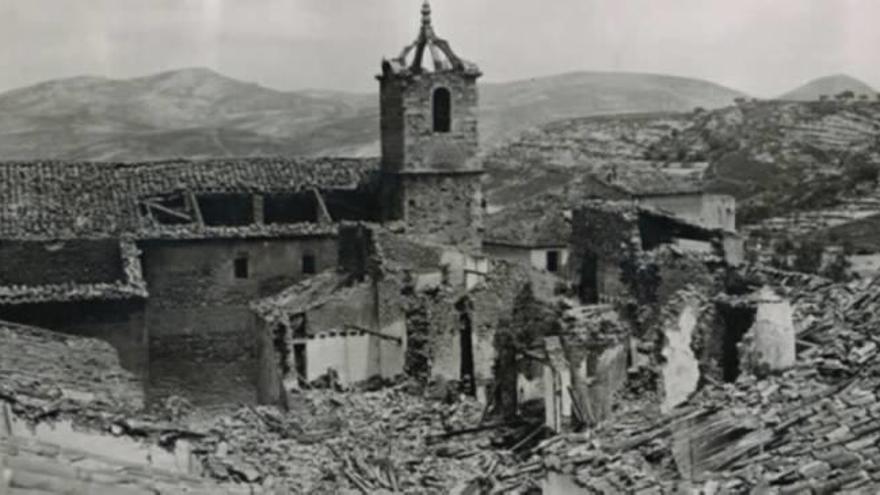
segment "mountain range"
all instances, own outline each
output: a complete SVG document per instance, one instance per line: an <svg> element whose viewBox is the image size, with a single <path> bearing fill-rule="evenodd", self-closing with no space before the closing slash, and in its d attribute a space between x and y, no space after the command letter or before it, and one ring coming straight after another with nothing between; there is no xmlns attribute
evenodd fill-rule
<svg viewBox="0 0 880 495"><path fill-rule="evenodd" d="M131 161L183 157L278 155L318 155L361 156L378 154L379 111L377 94L360 94L315 90L284 92L232 79L205 68L193 68L122 80L93 77L81 77L49 81L0 94L0 158L8 160L48 158ZM528 129L554 120L593 115L653 111L682 111L700 107L713 108L729 104L742 93L702 80L648 74L580 72L521 81L481 85L481 143L488 146Z"/></svg>
<svg viewBox="0 0 880 495"><path fill-rule="evenodd" d="M361 94L321 90L281 91L233 79L206 68L189 68L129 79L80 77L48 81L0 94L0 160L53 159L132 161L186 157L297 155L372 156L379 154L379 118L377 94ZM656 112L676 112L727 106L744 93L703 80L651 74L600 72L576 72L507 83L480 84L480 119L481 143L484 149L517 137L521 132L555 121L599 115ZM792 99L811 98L849 88L861 93L871 89L862 82L836 75L830 82L822 78L785 96Z"/></svg>

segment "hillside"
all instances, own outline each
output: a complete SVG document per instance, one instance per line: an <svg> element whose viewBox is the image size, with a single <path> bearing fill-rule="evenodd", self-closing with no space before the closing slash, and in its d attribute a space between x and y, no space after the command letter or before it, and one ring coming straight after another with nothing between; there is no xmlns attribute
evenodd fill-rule
<svg viewBox="0 0 880 495"><path fill-rule="evenodd" d="M799 101L816 101L823 97L831 98L845 91L852 91L857 98L863 95L869 98L875 98L877 91L862 81L846 75L839 74L815 79L779 97L780 100Z"/></svg>
<svg viewBox="0 0 880 495"><path fill-rule="evenodd" d="M486 153L484 161L489 172L486 184L488 201L495 207L503 207L514 201L571 184L587 174L622 168L661 170L673 176L686 176L702 173L707 190L733 195L739 199L740 220L753 223L773 215L837 204L860 183L873 181L880 162L880 101L825 102L753 101L710 111L573 119L543 126Z"/></svg>
<svg viewBox="0 0 880 495"><path fill-rule="evenodd" d="M4 159L54 158L134 161L157 158L270 155L325 155L358 156L378 154L378 97L374 94L355 94L317 90L283 92L232 79L207 69L195 68L124 80L84 77L51 81L0 94L0 156ZM711 83L675 77L638 74L575 73L525 81L481 86L481 137L487 146L528 128L564 118L611 113L690 110L695 107L717 107L728 103L740 93Z"/></svg>
<svg viewBox="0 0 880 495"><path fill-rule="evenodd" d="M697 107L716 108L728 105L743 93L707 81L662 75L630 73L577 72L555 76L500 84L486 84L481 87L481 132L484 144L490 145L528 129L550 122L572 118L611 114L690 111Z"/></svg>

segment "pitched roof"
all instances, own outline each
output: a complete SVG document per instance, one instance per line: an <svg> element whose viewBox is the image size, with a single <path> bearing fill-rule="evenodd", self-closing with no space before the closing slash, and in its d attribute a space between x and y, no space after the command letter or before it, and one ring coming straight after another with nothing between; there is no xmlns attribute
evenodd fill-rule
<svg viewBox="0 0 880 495"><path fill-rule="evenodd" d="M139 213L139 200L188 191L204 194L219 193L271 193L294 192L312 189L355 189L378 170L378 159L310 158L247 158L194 161L183 160L127 164L113 163L47 161L0 163L0 238L32 239L103 238L128 234L160 237L168 233L163 230L150 233Z"/></svg>
<svg viewBox="0 0 880 495"><path fill-rule="evenodd" d="M628 194L636 197L687 194L699 194L703 192L703 187L697 175L680 175L649 167L623 166L613 165L593 175L596 180L609 186L618 188Z"/></svg>

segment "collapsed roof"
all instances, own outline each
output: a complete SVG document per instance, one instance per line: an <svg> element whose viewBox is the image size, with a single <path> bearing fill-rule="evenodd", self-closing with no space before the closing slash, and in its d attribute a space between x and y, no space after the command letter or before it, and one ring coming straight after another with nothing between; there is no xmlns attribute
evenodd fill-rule
<svg viewBox="0 0 880 495"><path fill-rule="evenodd" d="M109 238L131 235L139 238L247 236L247 229L193 228L178 225L158 227L147 222L141 212L142 202L157 197L183 193L206 194L240 193L265 194L334 189L353 190L365 183L378 168L378 159L306 158L247 158L194 161L184 160L127 164L123 163L75 162L52 161L0 163L0 239L38 239ZM260 230L265 235L279 235L287 232L298 233L302 228L266 226Z"/></svg>

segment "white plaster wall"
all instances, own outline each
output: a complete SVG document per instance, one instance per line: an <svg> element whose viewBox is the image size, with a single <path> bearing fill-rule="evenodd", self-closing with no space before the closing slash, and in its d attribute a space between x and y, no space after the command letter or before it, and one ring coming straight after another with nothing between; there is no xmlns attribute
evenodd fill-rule
<svg viewBox="0 0 880 495"><path fill-rule="evenodd" d="M385 326L382 331L383 334L401 338L401 343L388 339L373 338L380 343L380 362L379 371L383 378L392 378L403 373L405 352L406 350L406 326L404 320L400 320Z"/></svg>
<svg viewBox="0 0 880 495"><path fill-rule="evenodd" d="M770 370L784 370L794 365L796 360L795 335L792 306L788 301L781 299L770 287L763 287L759 294L760 301L758 305L755 323L749 331L751 343L750 355L753 361L752 365L764 367Z"/></svg>
<svg viewBox="0 0 880 495"><path fill-rule="evenodd" d="M669 325L664 330L666 343L661 353L665 359L661 369L664 394L660 412L667 413L676 406L686 401L695 390L700 376L698 362L691 348L692 337L697 323L697 309L694 304L687 304L682 310L675 324Z"/></svg>
<svg viewBox="0 0 880 495"><path fill-rule="evenodd" d="M735 199L729 195L711 194L680 194L666 196L646 197L641 199L640 203L665 210L678 217L708 228L717 228L731 231L735 230Z"/></svg>
<svg viewBox="0 0 880 495"><path fill-rule="evenodd" d="M530 253L530 262L533 267L540 270L547 270L547 253L551 251L555 251L559 252L559 269L557 273L561 274L564 272L565 268L568 264L569 250L564 248L546 248L544 249L533 249Z"/></svg>
<svg viewBox="0 0 880 495"><path fill-rule="evenodd" d="M543 375L543 393L545 408L545 424L556 432L560 431L562 422L560 389L558 377L559 376L551 366L545 365Z"/></svg>
<svg viewBox="0 0 880 495"><path fill-rule="evenodd" d="M493 364L496 358L496 354L494 342L494 332L491 334L485 334L481 337L474 332L472 336L474 356L474 367L475 379L478 381L490 380L493 376ZM456 350L461 347L457 345Z"/></svg>
<svg viewBox="0 0 880 495"><path fill-rule="evenodd" d="M458 331L447 331L440 335L436 335L432 340L433 359L431 368L433 378L442 378L446 380L459 380L461 363L460 358L460 343Z"/></svg>
<svg viewBox="0 0 880 495"><path fill-rule="evenodd" d="M529 380L525 375L520 373L517 377L517 400L521 403L536 399L544 399L544 379L542 375L537 376L534 380Z"/></svg>
<svg viewBox="0 0 880 495"><path fill-rule="evenodd" d="M374 361L371 367L370 352L370 337L366 335L342 336L309 339L306 344L308 380L312 380L326 373L328 368L332 367L338 372L341 382L346 384L366 380L371 374L371 368L375 367Z"/></svg>
<svg viewBox="0 0 880 495"><path fill-rule="evenodd" d="M546 260L547 252L552 250L560 253L559 275L563 273L569 261L569 250L563 247L553 248L535 248L507 246L488 244L484 246L484 252L492 257L530 265L535 268L541 270L546 270L547 266Z"/></svg>

